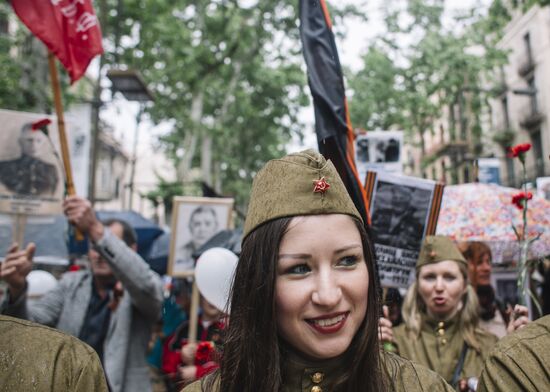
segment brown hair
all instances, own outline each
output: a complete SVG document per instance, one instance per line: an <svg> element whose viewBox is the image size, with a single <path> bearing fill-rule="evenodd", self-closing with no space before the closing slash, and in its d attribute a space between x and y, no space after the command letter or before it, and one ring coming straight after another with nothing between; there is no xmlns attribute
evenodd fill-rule
<svg viewBox="0 0 550 392"><path fill-rule="evenodd" d="M492 255L491 250L489 246L483 242L469 242L464 246L460 248L460 249L464 257L470 262L477 262L481 259L483 255L488 254L492 260Z"/></svg>
<svg viewBox="0 0 550 392"><path fill-rule="evenodd" d="M279 246L292 218L280 218L261 225L250 233L244 241L232 288L231 309L231 317L227 328L220 369L202 383L204 391L216 390L215 386L219 385L219 392L234 392L279 391L283 384L281 369L281 363L284 359L277 327L275 299L275 285ZM360 233L369 276L369 283L366 315L347 351L342 364L342 371L335 387L339 391L351 392L358 391L383 391L387 389L381 363L377 331L379 312L379 299L374 267L375 258L372 243L363 225L359 220L352 218Z"/></svg>

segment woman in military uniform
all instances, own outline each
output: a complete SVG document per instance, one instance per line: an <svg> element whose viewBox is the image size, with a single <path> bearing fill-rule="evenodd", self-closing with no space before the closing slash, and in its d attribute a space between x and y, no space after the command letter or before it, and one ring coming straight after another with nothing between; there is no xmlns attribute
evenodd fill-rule
<svg viewBox="0 0 550 392"><path fill-rule="evenodd" d="M313 150L309 150L269 162L255 177L245 226L241 253L232 288L231 311L220 368L217 372L185 388L185 392L206 391L237 392L276 391L290 392L415 391L452 391L442 378L419 365L380 350L377 331L378 327L379 303L375 278L372 244L361 219L332 163Z"/></svg>
<svg viewBox="0 0 550 392"><path fill-rule="evenodd" d="M416 268L416 281L409 289L405 298L402 312L404 323L392 330L390 322L384 319L380 320L382 341L392 344L399 355L434 370L453 386L461 390L468 390L468 382L474 385L481 372L484 360L496 342L498 337L479 328L478 301L474 289L468 283L468 269L467 262L454 244L447 236L430 236L423 242ZM511 321L510 330L514 330L527 323L527 318L523 316ZM525 315L528 310L524 307L517 307L515 311Z"/></svg>

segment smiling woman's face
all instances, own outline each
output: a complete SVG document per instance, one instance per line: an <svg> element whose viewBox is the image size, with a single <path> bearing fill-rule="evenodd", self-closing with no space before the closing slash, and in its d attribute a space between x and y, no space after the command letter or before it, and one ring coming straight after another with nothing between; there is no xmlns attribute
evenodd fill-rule
<svg viewBox="0 0 550 392"><path fill-rule="evenodd" d="M276 300L277 324L281 337L294 348L312 359L327 359L340 355L346 351L366 315L369 277L364 255L360 234L352 218L346 215L336 214L297 217L292 220L280 246L275 290Z"/></svg>

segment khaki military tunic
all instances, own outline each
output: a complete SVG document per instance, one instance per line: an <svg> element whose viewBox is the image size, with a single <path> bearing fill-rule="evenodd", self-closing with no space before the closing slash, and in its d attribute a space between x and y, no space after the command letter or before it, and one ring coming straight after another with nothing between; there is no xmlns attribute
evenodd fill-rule
<svg viewBox="0 0 550 392"><path fill-rule="evenodd" d="M309 362L291 355L285 358L283 370L283 382L282 392L334 392L333 386L339 373L341 362L338 358L320 362ZM382 360L387 372L389 390L397 392L415 391L422 392L452 392L453 390L442 378L430 370L390 353L382 352ZM184 388L183 392L201 392L201 382L198 381Z"/></svg>
<svg viewBox="0 0 550 392"><path fill-rule="evenodd" d="M478 392L517 391L536 392L550 391L550 314L530 324L510 335L505 337L497 344L487 360L478 385Z"/></svg>
<svg viewBox="0 0 550 392"><path fill-rule="evenodd" d="M399 355L412 361L423 365L441 375L447 382L451 382L465 342L456 322L456 318L446 321L431 320L427 318L423 323L419 337L412 336L408 331L407 327L403 324L394 329L394 337ZM458 379L466 379L472 377L479 377L485 360L497 340L496 336L478 329L476 337L481 347L479 354L474 348L468 347L465 358L463 368Z"/></svg>
<svg viewBox="0 0 550 392"><path fill-rule="evenodd" d="M108 391L107 385L101 364L95 351L84 343L75 338L48 327L22 320L5 316L0 316L0 392L23 391L27 392L56 391L75 391L98 392Z"/></svg>

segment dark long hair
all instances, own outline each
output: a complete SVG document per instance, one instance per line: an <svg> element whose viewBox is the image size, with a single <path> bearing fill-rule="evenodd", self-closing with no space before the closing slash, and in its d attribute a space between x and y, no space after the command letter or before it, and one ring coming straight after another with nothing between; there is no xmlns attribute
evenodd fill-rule
<svg viewBox="0 0 550 392"><path fill-rule="evenodd" d="M280 218L264 224L253 231L244 240L232 290L230 322L226 331L223 353L219 371L204 381L202 390L209 391L218 390L214 386L219 383L219 392L234 392L279 391L283 383L281 371L282 356L276 320L275 291L276 270L280 244L292 218ZM354 219L361 236L369 277L367 313L347 351L336 387L338 391L382 391L386 390L381 363L378 339L379 293L375 277L373 247L362 223Z"/></svg>

